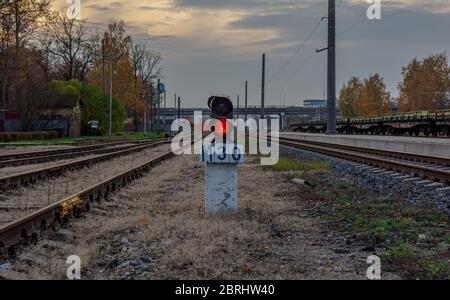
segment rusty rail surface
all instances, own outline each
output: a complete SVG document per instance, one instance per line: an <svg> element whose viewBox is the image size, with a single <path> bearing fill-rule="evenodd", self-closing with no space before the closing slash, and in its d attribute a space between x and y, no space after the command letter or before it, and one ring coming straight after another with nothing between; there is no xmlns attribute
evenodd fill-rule
<svg viewBox="0 0 450 300"><path fill-rule="evenodd" d="M125 150L134 147L138 144L142 144L150 142L157 142L165 139L155 139L150 141L140 141L111 143L102 145L79 147L72 149L67 149L72 151L66 152L65 149L51 150L32 152L25 153L24 157L6 160L1 159L7 156L0 156L0 168L9 167L13 167L30 164L42 163L52 161L67 159L95 154L102 154L114 151ZM21 156L21 154L11 154L10 156ZM120 146L124 144L130 144L132 145Z"/></svg>
<svg viewBox="0 0 450 300"><path fill-rule="evenodd" d="M168 152L156 158L142 164L132 169L103 181L82 191L64 199L27 216L4 226L0 228L0 255L6 255L14 251L14 246L27 243L38 239L40 233L44 232L49 229L56 229L58 225L68 220L73 217L77 217L83 212L89 211L91 202L99 201L124 186L128 183L140 177L162 162L174 156L173 152Z"/></svg>
<svg viewBox="0 0 450 300"><path fill-rule="evenodd" d="M280 144L286 146L297 148L327 155L343 159L378 167L393 171L409 174L420 177L432 179L446 184L450 184L450 171L444 170L430 166L425 166L416 164L410 161L412 158L405 160L398 160L386 158L385 156L389 156L388 154L384 155L371 153L369 154L351 150L347 150L340 147L335 147L335 144L319 145L297 140L293 141L280 138Z"/></svg>
<svg viewBox="0 0 450 300"><path fill-rule="evenodd" d="M338 144L321 142L303 140L292 138L280 137L280 141L303 142L301 143L323 146L364 153L395 158L412 161L417 161L439 165L446 166L450 166L450 158L442 157L431 156L413 153L404 152L388 150L381 149L375 148L368 148Z"/></svg>
<svg viewBox="0 0 450 300"><path fill-rule="evenodd" d="M50 177L59 176L68 170L77 170L93 164L101 162L132 153L144 150L144 149L153 148L161 145L170 143L170 139L158 142L151 141L123 150L115 151L110 149L109 153L90 158L79 159L71 162L46 167L2 177L0 177L0 190L5 190L21 186L35 183L40 180L43 180Z"/></svg>
<svg viewBox="0 0 450 300"><path fill-rule="evenodd" d="M120 142L116 142L110 143L100 144L85 146L79 146L67 148L50 150L45 150L35 151L16 153L1 155L0 157L0 161L6 160L19 159L35 157L42 156L58 154L71 153L86 151L90 150L94 150L110 146L118 145L128 143L133 143L133 141L126 142L125 140Z"/></svg>

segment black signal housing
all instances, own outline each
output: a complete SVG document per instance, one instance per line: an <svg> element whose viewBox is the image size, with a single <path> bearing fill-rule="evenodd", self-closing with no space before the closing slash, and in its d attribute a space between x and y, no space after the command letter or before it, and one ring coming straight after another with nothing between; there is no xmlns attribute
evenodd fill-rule
<svg viewBox="0 0 450 300"><path fill-rule="evenodd" d="M218 96L213 96L208 99L208 106L211 110L211 117L216 119L220 119L224 118L227 119L231 119L233 116L234 107L232 102L228 97Z"/></svg>

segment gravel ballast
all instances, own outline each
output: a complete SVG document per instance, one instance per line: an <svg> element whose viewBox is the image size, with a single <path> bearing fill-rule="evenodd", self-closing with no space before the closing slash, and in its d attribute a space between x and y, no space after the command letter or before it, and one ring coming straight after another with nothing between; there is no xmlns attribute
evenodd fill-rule
<svg viewBox="0 0 450 300"><path fill-rule="evenodd" d="M439 189L444 189L446 186L432 187L427 187L418 183L423 179L413 180L402 178L401 174L383 174L386 172L372 172L362 165L339 159L290 147L281 146L280 151L281 155L305 160L322 161L327 161L331 163L333 171L340 177L347 177L357 182L362 187L378 195L391 196L400 196L409 202L415 204L431 205L450 213L450 190L444 191L439 191Z"/></svg>

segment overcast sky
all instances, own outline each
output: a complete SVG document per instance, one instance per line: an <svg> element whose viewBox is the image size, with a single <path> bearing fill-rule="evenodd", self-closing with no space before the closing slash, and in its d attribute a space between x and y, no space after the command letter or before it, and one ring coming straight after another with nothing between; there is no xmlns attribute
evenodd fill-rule
<svg viewBox="0 0 450 300"><path fill-rule="evenodd" d="M327 14L327 0L125 0L121 1L105 0L81 0L82 17L86 18L96 26L108 23L112 19L125 21L131 34L151 47L160 51L163 56L163 74L169 95L169 104L173 105L174 92L182 96L183 106L204 107L207 99L211 94L226 94L235 99L238 93L243 99L245 79L249 81L249 105L256 105L260 103L261 53L267 53L267 80L272 78L296 51L320 19ZM365 77L377 72L383 76L390 92L397 96L397 83L402 80L401 70L411 59L450 50L450 0L417 1L413 0L382 1L382 20L371 20L365 18L368 5L365 0L343 0L337 8L337 72L338 92L344 81L355 75ZM314 49L326 47L326 20L324 20L308 43L280 74L268 83L266 105L280 105L280 93L285 93L287 105L299 105L303 99L323 98L326 76L326 52L314 55ZM57 7L66 6L66 0L54 0Z"/></svg>

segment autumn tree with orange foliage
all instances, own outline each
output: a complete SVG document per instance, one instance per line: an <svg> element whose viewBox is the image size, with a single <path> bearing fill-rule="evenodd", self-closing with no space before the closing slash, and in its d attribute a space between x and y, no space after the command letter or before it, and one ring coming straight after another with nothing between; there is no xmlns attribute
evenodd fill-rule
<svg viewBox="0 0 450 300"><path fill-rule="evenodd" d="M367 79L361 80L357 77L353 77L345 84L341 90L339 98L339 105L344 117L376 116L381 115L391 110L390 101L390 93L388 93L382 77L378 74L374 74Z"/></svg>
<svg viewBox="0 0 450 300"><path fill-rule="evenodd" d="M345 83L340 92L339 100L339 106L342 113L345 118L350 118L357 117L360 115L358 102L359 98L359 93L362 87L362 83L359 77L355 76Z"/></svg>
<svg viewBox="0 0 450 300"><path fill-rule="evenodd" d="M106 64L107 91L109 91L109 81L111 69L111 61L113 70L113 95L121 99L129 116L135 117L135 126L143 123L144 112L150 113L151 107L147 102L153 100L146 97L148 91L151 87L156 76L155 75L159 76L160 68L157 66L160 62L160 56L158 56L157 64L150 75L144 74L135 68L141 66L135 62L136 59L134 53L134 44L130 35L127 34L125 24L122 20L121 22L113 22L109 24L108 28L104 33L104 49ZM95 60L93 67L88 76L88 82L94 85L103 86L103 56L99 55ZM100 49L97 53L103 53Z"/></svg>
<svg viewBox="0 0 450 300"><path fill-rule="evenodd" d="M386 113L391 111L390 98L391 100L390 93L386 91L386 86L383 79L380 75L376 73L369 78L364 80L361 88L359 92L359 110L363 116L381 116Z"/></svg>
<svg viewBox="0 0 450 300"><path fill-rule="evenodd" d="M422 60L414 59L407 66L403 68L403 81L398 86L400 94L398 106L400 111L416 111L427 110L432 111L450 108L450 68L448 64L447 54L445 52L440 54L432 55Z"/></svg>

